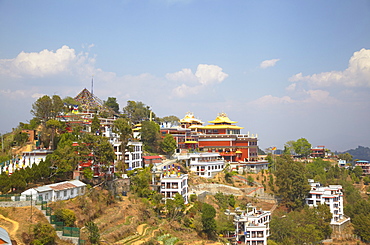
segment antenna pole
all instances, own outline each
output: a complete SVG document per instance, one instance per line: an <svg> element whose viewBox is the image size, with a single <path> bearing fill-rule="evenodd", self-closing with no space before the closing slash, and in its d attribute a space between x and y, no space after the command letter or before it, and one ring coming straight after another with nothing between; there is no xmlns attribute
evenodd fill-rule
<svg viewBox="0 0 370 245"><path fill-rule="evenodd" d="M91 94L93 94L93 75L92 75L91 88Z"/></svg>

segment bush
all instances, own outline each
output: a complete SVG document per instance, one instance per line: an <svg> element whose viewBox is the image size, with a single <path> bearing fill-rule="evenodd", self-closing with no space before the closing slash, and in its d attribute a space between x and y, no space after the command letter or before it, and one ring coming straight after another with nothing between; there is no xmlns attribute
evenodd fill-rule
<svg viewBox="0 0 370 245"><path fill-rule="evenodd" d="M62 221L64 224L64 226L70 227L74 227L75 225L76 217L74 211L73 211L69 209L57 209L54 213L58 221Z"/></svg>

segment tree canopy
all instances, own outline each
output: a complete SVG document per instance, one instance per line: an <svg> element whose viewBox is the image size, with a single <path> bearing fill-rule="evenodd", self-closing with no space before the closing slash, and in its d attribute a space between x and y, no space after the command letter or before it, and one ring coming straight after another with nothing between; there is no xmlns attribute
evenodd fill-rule
<svg viewBox="0 0 370 245"><path fill-rule="evenodd" d="M304 201L310 189L307 179L304 165L300 162L293 161L291 157L287 155L282 156L277 158L277 169L275 173L276 179L276 184L278 188L277 193L282 199L286 206L292 209L300 208L304 205Z"/></svg>
<svg viewBox="0 0 370 245"><path fill-rule="evenodd" d="M104 102L104 105L110 108L117 114L119 114L119 105L115 97L108 97L107 101Z"/></svg>

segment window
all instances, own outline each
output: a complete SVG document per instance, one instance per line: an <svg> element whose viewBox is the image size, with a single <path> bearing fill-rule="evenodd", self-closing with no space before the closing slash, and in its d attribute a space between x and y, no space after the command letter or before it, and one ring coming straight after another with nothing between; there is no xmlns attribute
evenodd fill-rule
<svg viewBox="0 0 370 245"><path fill-rule="evenodd" d="M70 192L72 196L74 193L74 189L70 189L72 190Z"/></svg>
<svg viewBox="0 0 370 245"><path fill-rule="evenodd" d="M64 193L64 197L68 196L67 195L67 190L65 190Z"/></svg>

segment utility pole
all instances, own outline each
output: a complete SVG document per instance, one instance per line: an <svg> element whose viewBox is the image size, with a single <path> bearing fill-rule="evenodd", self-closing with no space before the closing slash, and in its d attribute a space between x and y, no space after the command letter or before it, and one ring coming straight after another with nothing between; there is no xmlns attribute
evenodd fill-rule
<svg viewBox="0 0 370 245"><path fill-rule="evenodd" d="M3 134L1 134L2 140L2 152L4 152L4 143Z"/></svg>

